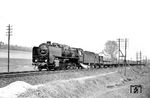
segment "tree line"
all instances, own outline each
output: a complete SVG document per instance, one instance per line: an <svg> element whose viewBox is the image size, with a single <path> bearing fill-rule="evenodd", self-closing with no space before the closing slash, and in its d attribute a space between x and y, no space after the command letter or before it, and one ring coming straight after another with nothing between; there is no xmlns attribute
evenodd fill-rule
<svg viewBox="0 0 150 98"><path fill-rule="evenodd" d="M10 45L10 50L14 50L21 51L31 52L32 50L32 48L31 47L27 47L15 45ZM8 44L3 43L5 42L0 41L0 49L8 49Z"/></svg>

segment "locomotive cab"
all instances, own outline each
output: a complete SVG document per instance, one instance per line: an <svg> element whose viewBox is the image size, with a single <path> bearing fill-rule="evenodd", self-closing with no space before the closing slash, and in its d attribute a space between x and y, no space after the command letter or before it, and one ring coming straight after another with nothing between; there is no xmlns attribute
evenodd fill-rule
<svg viewBox="0 0 150 98"><path fill-rule="evenodd" d="M38 57L38 50L37 52L38 48L39 47L33 47L32 52L32 63L33 61L32 65L34 65L35 62L36 64Z"/></svg>

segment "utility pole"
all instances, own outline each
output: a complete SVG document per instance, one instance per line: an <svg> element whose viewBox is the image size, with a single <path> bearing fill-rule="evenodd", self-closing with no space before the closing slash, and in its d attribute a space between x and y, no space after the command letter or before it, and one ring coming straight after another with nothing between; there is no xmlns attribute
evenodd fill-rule
<svg viewBox="0 0 150 98"><path fill-rule="evenodd" d="M137 64L141 66L142 62L142 52L141 51L136 53Z"/></svg>
<svg viewBox="0 0 150 98"><path fill-rule="evenodd" d="M145 65L147 65L147 57L146 55L145 61Z"/></svg>
<svg viewBox="0 0 150 98"><path fill-rule="evenodd" d="M119 49L119 66L120 64L120 38L118 39Z"/></svg>
<svg viewBox="0 0 150 98"><path fill-rule="evenodd" d="M6 32L8 37L8 71L9 73L9 69L10 57L10 38L12 31L11 33L12 27L11 29L12 25L11 27L10 24L6 27L8 27L7 31L8 29L8 32Z"/></svg>
<svg viewBox="0 0 150 98"><path fill-rule="evenodd" d="M142 52L140 50L140 67L142 63Z"/></svg>
<svg viewBox="0 0 150 98"><path fill-rule="evenodd" d="M124 75L126 76L126 72L127 60L126 61L127 55L127 39L120 39L119 37L118 42L119 46L118 44L119 48L119 59L118 57L119 61L119 66L120 64L120 57L123 57L124 61L122 62L125 64L123 64L125 67ZM124 42L125 42L124 47L124 54L121 50L121 41ZM121 52L121 56L120 54Z"/></svg>
<svg viewBox="0 0 150 98"><path fill-rule="evenodd" d="M122 51L121 50L121 41L122 41L124 40L119 38L118 41L118 45L119 43L118 48L119 46L118 51L119 53L118 58L119 62L118 62L120 66L120 57L124 57L124 55Z"/></svg>
<svg viewBox="0 0 150 98"><path fill-rule="evenodd" d="M125 39L125 54L124 58L125 70L125 77L126 75L126 69L127 63L126 59L127 55L127 39Z"/></svg>

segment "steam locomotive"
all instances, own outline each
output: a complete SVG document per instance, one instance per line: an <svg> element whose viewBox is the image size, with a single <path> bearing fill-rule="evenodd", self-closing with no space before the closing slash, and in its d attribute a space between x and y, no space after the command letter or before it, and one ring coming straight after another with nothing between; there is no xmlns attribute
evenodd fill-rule
<svg viewBox="0 0 150 98"><path fill-rule="evenodd" d="M103 56L99 56L99 55L93 52L87 51L82 50L84 49L78 48L74 48L67 45L65 45L57 43L51 43L49 40L47 43L43 43L41 44L37 47L33 47L32 54L32 65L36 66L40 72L43 69L51 70L55 70L70 69L82 68L85 67L81 64L85 64L89 66L89 67L100 68L103 64Z"/></svg>

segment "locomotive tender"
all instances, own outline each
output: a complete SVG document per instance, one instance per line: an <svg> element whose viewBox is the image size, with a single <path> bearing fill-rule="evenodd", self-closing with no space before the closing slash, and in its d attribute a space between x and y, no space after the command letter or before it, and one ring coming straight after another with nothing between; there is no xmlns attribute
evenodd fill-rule
<svg viewBox="0 0 150 98"><path fill-rule="evenodd" d="M32 54L32 65L37 66L40 72L42 69L53 70L60 69L58 70L65 69L70 69L83 68L82 64L86 64L90 66L91 67L101 67L101 66L103 63L103 56L99 56L99 55L93 52L87 51L82 50L84 49L78 48L74 48L69 46L56 43L51 43L49 40L47 43L43 43L41 44L37 47L33 47Z"/></svg>

